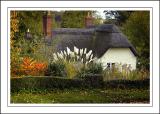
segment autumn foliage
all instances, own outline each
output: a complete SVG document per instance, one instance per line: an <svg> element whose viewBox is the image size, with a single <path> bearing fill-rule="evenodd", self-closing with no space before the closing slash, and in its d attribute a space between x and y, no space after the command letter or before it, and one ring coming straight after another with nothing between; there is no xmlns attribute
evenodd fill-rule
<svg viewBox="0 0 160 114"><path fill-rule="evenodd" d="M35 76L44 75L44 73L47 68L47 63L43 62L39 62L29 57L25 57L24 59L23 57L22 64L21 63L20 68L23 74L26 75L30 75Z"/></svg>

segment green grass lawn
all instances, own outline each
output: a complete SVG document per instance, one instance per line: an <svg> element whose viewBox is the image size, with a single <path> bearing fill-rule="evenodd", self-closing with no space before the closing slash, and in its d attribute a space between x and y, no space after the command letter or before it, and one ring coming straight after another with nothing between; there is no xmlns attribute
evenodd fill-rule
<svg viewBox="0 0 160 114"><path fill-rule="evenodd" d="M23 90L19 92L15 93L11 93L11 103L149 103L149 91L150 90L142 88L144 89L82 89L71 89L57 90L59 89L51 90L45 90L29 91Z"/></svg>

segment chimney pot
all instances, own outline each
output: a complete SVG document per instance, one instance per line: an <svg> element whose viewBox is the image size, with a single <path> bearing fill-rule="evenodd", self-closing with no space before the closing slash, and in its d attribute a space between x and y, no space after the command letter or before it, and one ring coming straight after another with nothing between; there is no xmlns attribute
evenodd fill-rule
<svg viewBox="0 0 160 114"><path fill-rule="evenodd" d="M90 13L91 12L88 12L86 17L85 18L85 27L88 28L93 26L93 21L94 19Z"/></svg>
<svg viewBox="0 0 160 114"><path fill-rule="evenodd" d="M48 11L46 16L45 14L43 17L43 32L45 36L45 37L50 38L52 37L52 17L50 11Z"/></svg>

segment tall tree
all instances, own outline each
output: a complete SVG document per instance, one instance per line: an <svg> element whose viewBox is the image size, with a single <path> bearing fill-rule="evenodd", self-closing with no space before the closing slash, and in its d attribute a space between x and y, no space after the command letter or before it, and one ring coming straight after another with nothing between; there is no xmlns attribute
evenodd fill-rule
<svg viewBox="0 0 160 114"><path fill-rule="evenodd" d="M105 24L106 23L110 23L115 24L119 26L122 26L130 16L132 12L133 14L133 11L120 11L110 10L106 10L104 11L106 18Z"/></svg>
<svg viewBox="0 0 160 114"><path fill-rule="evenodd" d="M37 36L42 35L42 27L43 23L42 22L44 21L42 21L44 13L45 12L39 11L17 11L18 15L19 23L19 31L20 29L19 33L24 34L26 33L27 29L29 29L31 33L37 35Z"/></svg>
<svg viewBox="0 0 160 114"><path fill-rule="evenodd" d="M87 16L88 12L94 16L94 20L93 23L96 24L96 25L101 23L101 17L95 13L97 12L95 11L65 11L65 13L64 11L61 19L62 19L61 27L64 28L84 28L85 26L85 17Z"/></svg>
<svg viewBox="0 0 160 114"><path fill-rule="evenodd" d="M126 22L123 26L123 30L126 35L127 35L129 39L135 47L138 52L139 56L138 58L138 62L140 62L140 66L149 69L149 65L150 61L149 62L150 55L149 57L150 51L150 44L149 40L150 36L150 24L149 11L135 11L137 12L133 12L130 16Z"/></svg>
<svg viewBox="0 0 160 114"><path fill-rule="evenodd" d="M62 18L62 22L61 26L64 28L81 28L85 27L85 26L84 22L85 24L84 20L86 15L87 15L87 11L65 11L63 14Z"/></svg>
<svg viewBox="0 0 160 114"><path fill-rule="evenodd" d="M11 76L15 75L19 68L20 59L19 54L20 56L20 48L16 47L16 39L17 41L16 35L19 31L19 24L18 15L16 11L11 11L10 16L10 41L11 55L10 60L11 58L11 63L10 61L11 67Z"/></svg>

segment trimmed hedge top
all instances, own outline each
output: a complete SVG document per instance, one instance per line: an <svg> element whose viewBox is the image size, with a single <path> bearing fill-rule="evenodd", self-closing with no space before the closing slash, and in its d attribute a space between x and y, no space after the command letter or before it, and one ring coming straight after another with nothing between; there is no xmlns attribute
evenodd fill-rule
<svg viewBox="0 0 160 114"><path fill-rule="evenodd" d="M87 79L70 79L62 77L43 76L29 76L27 77L15 78L11 78L11 90L12 92L17 91L23 89L50 89L57 88L61 89L68 88L75 88L92 87L101 87L102 83L101 84L102 80L98 80L98 77L97 79L95 75L96 80L91 79L90 81Z"/></svg>
<svg viewBox="0 0 160 114"><path fill-rule="evenodd" d="M24 89L34 90L39 89L52 89L59 88L57 89L74 88L98 88L105 87L109 88L114 87L112 88L121 87L125 88L132 87L149 87L149 80L141 80L137 81L125 80L120 80L104 81L103 80L102 76L98 75L94 76L89 76L91 75L87 76L83 79L70 79L62 77L58 77L44 76L31 76L23 77L11 78L11 92L15 92Z"/></svg>

